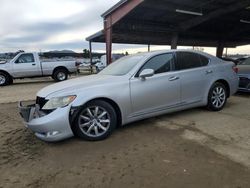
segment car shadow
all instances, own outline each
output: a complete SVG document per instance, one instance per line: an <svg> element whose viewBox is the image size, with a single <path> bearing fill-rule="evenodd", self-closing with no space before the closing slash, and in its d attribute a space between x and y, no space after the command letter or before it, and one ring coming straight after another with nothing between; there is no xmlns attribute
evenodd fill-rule
<svg viewBox="0 0 250 188"><path fill-rule="evenodd" d="M180 111L173 112L166 114L161 115L136 121L122 126L117 127L113 133L112 133L111 137L114 136L112 139L115 137L122 137L121 135L125 134L124 132L130 131L128 132L130 132L136 129L144 128L157 124L158 121L168 121L168 120L172 121L174 119L172 118L177 118L182 115L187 116L196 113L215 113L210 111L209 111L204 107L195 107L197 108L188 109ZM64 140L57 142L48 143L49 146L57 146L70 145L73 143L83 143L81 142L88 143L93 143L93 141L89 141L83 140L76 136L73 137L65 140ZM229 101L225 107L226 108L228 108L234 106L235 104ZM102 142L103 140L99 141L95 141L94 143ZM109 139L111 138L106 138Z"/></svg>
<svg viewBox="0 0 250 188"><path fill-rule="evenodd" d="M249 93L247 92L238 92L234 95L236 96L248 98L250 98L250 91Z"/></svg>
<svg viewBox="0 0 250 188"><path fill-rule="evenodd" d="M57 83L52 79L47 78L49 79L35 80L36 79L32 80L24 80L18 81L20 80L16 81L13 81L15 82L11 85L9 86L22 85L30 84L34 84L38 83L36 84L49 83L54 83L52 82Z"/></svg>
<svg viewBox="0 0 250 188"><path fill-rule="evenodd" d="M132 123L127 124L123 126L118 127L116 131L120 131L128 129L131 129L135 127L142 126L151 125L155 123L159 120L167 121L167 119L171 119L177 117L181 115L186 115L196 113L204 113L209 111L204 107L197 107L195 108L189 109L173 112L157 116L136 121Z"/></svg>

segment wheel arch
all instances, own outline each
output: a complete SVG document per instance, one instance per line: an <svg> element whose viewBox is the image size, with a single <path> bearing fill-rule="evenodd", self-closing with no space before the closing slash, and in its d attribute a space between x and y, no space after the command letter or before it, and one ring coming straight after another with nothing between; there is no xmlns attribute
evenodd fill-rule
<svg viewBox="0 0 250 188"><path fill-rule="evenodd" d="M118 127L122 125L122 115L121 110L119 106L116 102L111 99L103 97L99 97L101 98L96 98L91 100L85 103L88 104L90 102L98 100L101 100L106 102L110 104L114 109L116 113L117 117L117 125Z"/></svg>
<svg viewBox="0 0 250 188"><path fill-rule="evenodd" d="M10 75L7 71L3 70L0 70L0 74L1 72L5 74L9 77L9 83L6 85L9 85L13 83L13 79L14 79L12 75Z"/></svg>
<svg viewBox="0 0 250 188"><path fill-rule="evenodd" d="M0 69L0 72L7 74L12 80L13 78L7 71L3 70Z"/></svg>
<svg viewBox="0 0 250 188"><path fill-rule="evenodd" d="M223 84L226 88L227 92L227 96L229 99L230 95L230 91L231 93L230 88L230 86L228 82L224 79L220 79L214 82L215 83L219 83Z"/></svg>
<svg viewBox="0 0 250 188"><path fill-rule="evenodd" d="M54 69L52 74L54 74L57 70L61 70L62 69L67 71L67 73L69 73L69 69L68 71L67 67L63 66L59 66L55 68Z"/></svg>
<svg viewBox="0 0 250 188"><path fill-rule="evenodd" d="M117 127L120 127L122 124L122 112L118 104L113 100L109 98L105 97L96 97L98 98L94 98L87 101L83 104L81 106L77 107L76 114L78 114L80 109L84 106L91 102L99 100L104 101L110 104L114 109L117 116ZM74 118L73 116L71 121L73 122L75 120L76 116L74 114Z"/></svg>

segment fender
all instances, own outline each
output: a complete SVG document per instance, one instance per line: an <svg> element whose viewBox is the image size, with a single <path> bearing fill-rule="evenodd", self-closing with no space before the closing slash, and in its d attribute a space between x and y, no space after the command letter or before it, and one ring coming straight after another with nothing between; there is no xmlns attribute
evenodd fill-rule
<svg viewBox="0 0 250 188"><path fill-rule="evenodd" d="M0 69L0 72L2 72L8 75L9 75L12 79L13 77L10 73L3 69Z"/></svg>

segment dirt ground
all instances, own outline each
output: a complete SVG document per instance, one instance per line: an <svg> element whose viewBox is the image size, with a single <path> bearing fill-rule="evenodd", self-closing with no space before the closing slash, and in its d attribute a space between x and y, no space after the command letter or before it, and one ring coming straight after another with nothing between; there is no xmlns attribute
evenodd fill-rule
<svg viewBox="0 0 250 188"><path fill-rule="evenodd" d="M250 183L250 95L238 95L229 99L228 104L223 111L213 113L201 108L194 109L153 118L128 125L115 131L109 139L99 142L88 142L74 138L57 143L46 143L39 140L28 130L24 127L21 119L18 114L16 101L21 100L30 100L34 98L38 89L54 82L46 80L33 83L29 81L19 83L0 89L0 187L105 187L158 187L184 188L182 187L203 188L209 187L218 188L240 188L249 187ZM5 101L2 96L8 96Z"/></svg>
<svg viewBox="0 0 250 188"><path fill-rule="evenodd" d="M48 77L44 77L46 78L38 78L28 79L18 80L14 80L14 84L9 86L1 87L0 88L0 104L4 103L8 103L15 102L21 100L32 100L36 98L36 93L42 88L51 84L55 83L55 82L52 78ZM76 77L74 76L70 76L70 79Z"/></svg>

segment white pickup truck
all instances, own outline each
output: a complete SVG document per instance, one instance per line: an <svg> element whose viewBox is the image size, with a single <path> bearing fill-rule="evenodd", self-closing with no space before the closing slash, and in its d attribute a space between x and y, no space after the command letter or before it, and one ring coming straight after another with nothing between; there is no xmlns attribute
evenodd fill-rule
<svg viewBox="0 0 250 188"><path fill-rule="evenodd" d="M99 72L105 68L106 66L107 68L107 57L108 56L105 55L101 56L100 61L98 61L95 65L97 72ZM114 62L124 56L123 54L112 54L112 62Z"/></svg>
<svg viewBox="0 0 250 188"><path fill-rule="evenodd" d="M19 54L15 56L12 60L4 62L5 63L0 63L0 86L4 86L9 85L13 83L13 79L28 78L38 77L51 76L56 81L62 81L67 80L69 74L76 72L78 68L78 64L74 61L43 61L40 59L40 55L37 53L19 53Z"/></svg>

